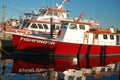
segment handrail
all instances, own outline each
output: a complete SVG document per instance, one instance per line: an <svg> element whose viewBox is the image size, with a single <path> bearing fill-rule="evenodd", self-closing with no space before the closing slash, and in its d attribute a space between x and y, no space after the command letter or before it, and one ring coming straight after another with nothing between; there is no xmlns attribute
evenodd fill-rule
<svg viewBox="0 0 120 80"><path fill-rule="evenodd" d="M111 45L120 46L120 42L114 42L108 41L110 42L100 41L98 39L99 43L95 44L96 43L93 44L93 41L88 40L88 43L83 43L83 40L78 40L70 39L66 39L63 41L68 42L66 41L71 42L71 41L74 43L84 44L88 44L92 45L90 44L94 45L109 45L113 46ZM75 42L73 42L73 41L74 41Z"/></svg>

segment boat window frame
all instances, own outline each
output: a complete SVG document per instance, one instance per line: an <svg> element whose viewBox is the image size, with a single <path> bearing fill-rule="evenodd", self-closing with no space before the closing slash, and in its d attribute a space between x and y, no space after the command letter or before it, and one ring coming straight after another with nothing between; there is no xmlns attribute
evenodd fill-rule
<svg viewBox="0 0 120 80"><path fill-rule="evenodd" d="M108 39L108 35L107 34L103 34L103 39L107 40Z"/></svg>
<svg viewBox="0 0 120 80"><path fill-rule="evenodd" d="M61 25L61 29L67 29L69 24L68 22L63 22Z"/></svg>
<svg viewBox="0 0 120 80"><path fill-rule="evenodd" d="M39 29L43 29L45 28L41 25L43 24L38 23L37 26L38 24Z"/></svg>
<svg viewBox="0 0 120 80"><path fill-rule="evenodd" d="M52 11L48 11L47 10L46 15L52 16L53 15Z"/></svg>
<svg viewBox="0 0 120 80"><path fill-rule="evenodd" d="M76 30L77 30L77 25L75 24L70 24L69 29Z"/></svg>
<svg viewBox="0 0 120 80"><path fill-rule="evenodd" d="M20 27L23 28L28 28L29 27L31 23L27 22L23 22L22 26Z"/></svg>
<svg viewBox="0 0 120 80"><path fill-rule="evenodd" d="M58 30L60 29L60 26L59 25L55 25L55 29Z"/></svg>
<svg viewBox="0 0 120 80"><path fill-rule="evenodd" d="M40 11L40 16L41 16L45 15L47 11L42 9Z"/></svg>
<svg viewBox="0 0 120 80"><path fill-rule="evenodd" d="M110 39L113 40L114 40L114 35L110 34Z"/></svg>
<svg viewBox="0 0 120 80"><path fill-rule="evenodd" d="M38 29L38 26L35 24L37 23L32 23L30 27L31 28ZM35 25L36 27L34 27Z"/></svg>
<svg viewBox="0 0 120 80"><path fill-rule="evenodd" d="M58 12L54 12L54 14L53 12L54 16L58 16Z"/></svg>
<svg viewBox="0 0 120 80"><path fill-rule="evenodd" d="M47 24L43 24L44 29L49 29L48 25Z"/></svg>
<svg viewBox="0 0 120 80"><path fill-rule="evenodd" d="M85 30L85 25L80 24L79 27L80 28L78 29Z"/></svg>

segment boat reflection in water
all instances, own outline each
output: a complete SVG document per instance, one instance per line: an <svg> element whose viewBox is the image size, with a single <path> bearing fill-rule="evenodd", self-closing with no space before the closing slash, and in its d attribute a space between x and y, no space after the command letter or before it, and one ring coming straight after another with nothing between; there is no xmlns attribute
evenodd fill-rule
<svg viewBox="0 0 120 80"><path fill-rule="evenodd" d="M48 72L45 72L37 74L21 74L11 73L12 71L12 64L10 63L6 63L6 67L4 71L4 75L1 75L0 78L1 80L3 76L3 79L8 80L14 80L19 79L17 80L21 79L24 80L28 79L32 80L36 79L34 80L41 80L46 79L44 80L49 80L50 77L52 80L52 77L57 75L58 77L56 78L64 77L64 80L112 80L110 79L115 80L119 80L119 74L115 71L119 71L120 69L118 69L120 65L118 62L118 64L119 66L113 69L112 68L114 64L109 65L106 67L97 67L93 69L95 71L93 72L92 73L92 69L87 69L83 68L80 70L69 69L63 72L61 72L57 73L52 71L51 75L48 75ZM109 68L109 71L106 70Z"/></svg>

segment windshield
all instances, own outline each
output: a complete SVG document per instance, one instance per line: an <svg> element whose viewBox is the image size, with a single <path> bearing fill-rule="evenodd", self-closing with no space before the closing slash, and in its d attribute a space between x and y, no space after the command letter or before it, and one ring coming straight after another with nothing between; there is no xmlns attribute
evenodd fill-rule
<svg viewBox="0 0 120 80"><path fill-rule="evenodd" d="M41 16L45 15L46 11L45 10L41 10L40 13Z"/></svg>
<svg viewBox="0 0 120 80"><path fill-rule="evenodd" d="M30 24L31 23L25 22L22 24L22 28L27 28Z"/></svg>
<svg viewBox="0 0 120 80"><path fill-rule="evenodd" d="M67 21L66 23L62 23L61 28L63 29L67 29L68 25Z"/></svg>

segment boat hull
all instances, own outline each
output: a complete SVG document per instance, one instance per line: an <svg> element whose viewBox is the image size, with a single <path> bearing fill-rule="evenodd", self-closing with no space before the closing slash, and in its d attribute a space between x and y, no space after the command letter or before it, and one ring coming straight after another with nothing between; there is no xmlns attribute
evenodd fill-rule
<svg viewBox="0 0 120 80"><path fill-rule="evenodd" d="M16 46L16 50L19 52L14 52L15 55L14 58L18 55L18 56L15 60L14 65L13 72L19 72L21 68L22 69L28 69L28 71L30 71L29 69L34 69L34 70L38 69L42 70L47 69L53 69L57 71L62 71L68 69L74 69L85 68L89 68L99 66L104 66L108 64L120 62L120 46L113 46L97 45L79 44L63 42L58 41L48 40L37 38L29 37L27 36L13 35L13 45ZM26 57L23 56L27 55L26 56ZM19 66L17 65L18 63L19 65ZM24 52L21 52L22 51ZM23 71L24 73L24 70Z"/></svg>

